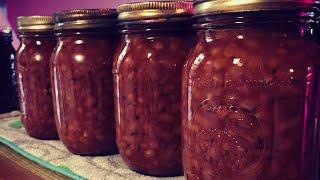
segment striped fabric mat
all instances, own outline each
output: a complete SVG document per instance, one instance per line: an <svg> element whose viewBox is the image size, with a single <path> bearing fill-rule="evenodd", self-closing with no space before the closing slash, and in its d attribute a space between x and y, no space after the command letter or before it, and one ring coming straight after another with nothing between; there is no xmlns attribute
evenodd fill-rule
<svg viewBox="0 0 320 180"><path fill-rule="evenodd" d="M62 174L73 179L96 179L119 180L155 180L159 179L164 180L183 180L183 177L160 178L147 176L136 173L130 170L123 162L119 155L103 156L92 157L84 156L79 156L69 153L60 141L50 140L43 141L32 138L27 135L19 117L17 112L11 113L13 114L0 115L0 139L0 143L4 144L12 149L17 153L32 161L33 161L42 166L51 170Z"/></svg>

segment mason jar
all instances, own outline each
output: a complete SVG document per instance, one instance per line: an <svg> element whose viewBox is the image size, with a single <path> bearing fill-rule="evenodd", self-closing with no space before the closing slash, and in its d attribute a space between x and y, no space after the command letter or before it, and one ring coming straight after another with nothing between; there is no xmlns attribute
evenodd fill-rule
<svg viewBox="0 0 320 180"><path fill-rule="evenodd" d="M276 1L270 0L254 1L196 0L195 5L195 26L197 30L197 45L191 51L183 70L182 100L183 142L183 150L184 170L187 180L200 179L309 179L317 179L317 162L319 154L319 126L317 122L319 118L319 67L320 49L314 38L315 26L314 13L317 9L314 1Z"/></svg>
<svg viewBox="0 0 320 180"><path fill-rule="evenodd" d="M119 17L119 24L122 34L121 43L117 51L115 58L113 70L115 95L115 113L116 119L117 141L120 153L126 164L133 170L145 174L157 176L172 176L182 174L181 149L181 119L180 115L181 97L181 74L183 65L187 54L189 50L193 45L194 33L193 35L191 17L193 8L192 2L182 1L170 1L162 2L144 2L127 4L123 4L118 7Z"/></svg>
<svg viewBox="0 0 320 180"><path fill-rule="evenodd" d="M115 127L113 103L113 95L112 66L113 58L118 41L118 37L116 27L116 20L117 14L115 10L111 9L84 9L78 10L63 11L55 14L55 27L57 40L58 42L51 60L51 66L52 82L54 89L54 96L56 124L60 139L70 152L80 155L98 155L113 154L117 152L115 137Z"/></svg>
<svg viewBox="0 0 320 180"><path fill-rule="evenodd" d="M21 43L17 52L17 67L19 91L22 116L22 121L27 132L32 137L40 139L57 139L58 137L54 119L53 106L50 76L50 57L56 44L56 43L53 31L53 18L50 16L26 16L17 18L18 24L19 36Z"/></svg>

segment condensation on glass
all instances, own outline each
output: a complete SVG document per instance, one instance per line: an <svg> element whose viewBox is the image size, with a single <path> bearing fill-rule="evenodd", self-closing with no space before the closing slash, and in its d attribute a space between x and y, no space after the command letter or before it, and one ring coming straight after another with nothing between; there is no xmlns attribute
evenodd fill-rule
<svg viewBox="0 0 320 180"><path fill-rule="evenodd" d="M49 64L51 55L56 44L53 32L53 18L50 16L30 16L26 17L17 17L18 24L19 36L21 43L17 52L17 71L21 111L22 115L21 119L28 134L34 138L43 139L58 139L58 136L55 124L53 110L52 94L51 90L50 71Z"/></svg>
<svg viewBox="0 0 320 180"><path fill-rule="evenodd" d="M120 153L126 164L132 169L138 172L150 175L159 176L170 176L182 174L181 145L181 120L180 116L181 98L181 74L186 55L193 44L194 35L191 29L192 25L190 17L192 12L192 3L180 1L178 2L152 2L125 4L118 7L120 23L122 30L121 44L115 57L114 68L115 109L117 138L117 142ZM144 12L150 11L154 7L154 16Z"/></svg>
<svg viewBox="0 0 320 180"><path fill-rule="evenodd" d="M232 6L223 5L218 1L196 1L196 10L197 44L192 50L184 67L182 91L183 150L184 168L185 175L188 180L201 179L207 180L212 179L304 179L316 180L317 170L317 163L319 152L319 127L318 123L319 115L319 67L320 49L314 38L314 13L316 9L312 2L302 3L293 2L283 4L279 2L274 3L260 2L253 6L245 1L241 1L238 5ZM258 12L256 8L265 9ZM237 8L241 6L242 12Z"/></svg>
<svg viewBox="0 0 320 180"><path fill-rule="evenodd" d="M55 16L56 18L56 36L58 40L57 46L51 60L51 76L54 89L55 115L57 127L60 139L70 152L81 155L100 155L113 154L118 152L115 140L115 127L113 103L112 61L118 41L118 37L116 27L116 11L112 9L84 9L58 12Z"/></svg>

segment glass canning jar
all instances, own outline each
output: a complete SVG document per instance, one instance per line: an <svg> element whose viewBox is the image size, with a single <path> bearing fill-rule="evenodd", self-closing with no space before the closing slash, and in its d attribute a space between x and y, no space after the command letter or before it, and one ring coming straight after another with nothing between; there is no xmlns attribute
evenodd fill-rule
<svg viewBox="0 0 320 180"><path fill-rule="evenodd" d="M50 70L49 66L51 54L56 44L53 31L53 18L50 16L29 16L25 17L18 17L17 19L18 23L19 37L22 40L17 52L17 68L19 91L22 116L22 121L28 134L33 137L40 139L57 139L58 137L54 119L50 75Z"/></svg>
<svg viewBox="0 0 320 180"><path fill-rule="evenodd" d="M15 51L12 45L12 32L10 28L1 28L0 26L0 113L6 113L10 112L14 110L18 110L18 100L16 83L15 62Z"/></svg>
<svg viewBox="0 0 320 180"><path fill-rule="evenodd" d="M51 60L51 64L52 82L54 86L54 91L56 123L60 139L70 152L80 155L101 155L117 153L115 138L115 126L113 104L112 60L118 41L118 37L116 29L116 11L112 9L84 9L58 12L55 16L56 22L56 35L58 39L58 43Z"/></svg>
<svg viewBox="0 0 320 180"><path fill-rule="evenodd" d="M320 50L314 39L314 13L316 9L312 1L274 1L270 0L258 1L240 1L231 3L223 0L214 1L195 1L197 36L197 44L190 54L183 70L182 100L183 148L184 172L188 180L201 179L205 180L218 179L317 179L317 161L319 153L319 100L319 66Z"/></svg>
<svg viewBox="0 0 320 180"><path fill-rule="evenodd" d="M117 138L117 142L120 153L126 164L132 169L138 172L150 175L159 176L170 176L182 174L181 133L180 102L181 94L180 90L181 84L181 74L186 55L193 44L194 35L192 31L191 14L192 16L192 3L184 1L167 1L165 2L147 2L127 4L120 5L118 8L120 24L122 31L122 35L121 44L116 55L113 70L115 94L115 107Z"/></svg>

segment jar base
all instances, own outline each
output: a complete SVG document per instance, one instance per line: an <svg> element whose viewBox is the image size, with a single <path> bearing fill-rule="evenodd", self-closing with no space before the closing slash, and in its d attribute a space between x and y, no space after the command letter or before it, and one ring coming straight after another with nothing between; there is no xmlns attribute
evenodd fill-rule
<svg viewBox="0 0 320 180"><path fill-rule="evenodd" d="M46 136L37 135L30 133L27 132L28 135L33 138L40 140L59 140L59 136L58 135Z"/></svg>
<svg viewBox="0 0 320 180"><path fill-rule="evenodd" d="M143 170L139 168L135 168L128 165L127 165L130 169L138 173L149 176L158 177L174 177L181 176L183 175L183 171L181 171L183 170L179 171L164 173L155 172L147 171Z"/></svg>
<svg viewBox="0 0 320 180"><path fill-rule="evenodd" d="M95 153L89 152L84 152L76 151L67 147L68 146L65 146L69 152L70 152L75 155L84 156L101 156L114 155L119 154L119 153L118 149L108 150L110 151L93 152Z"/></svg>

